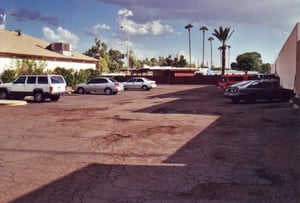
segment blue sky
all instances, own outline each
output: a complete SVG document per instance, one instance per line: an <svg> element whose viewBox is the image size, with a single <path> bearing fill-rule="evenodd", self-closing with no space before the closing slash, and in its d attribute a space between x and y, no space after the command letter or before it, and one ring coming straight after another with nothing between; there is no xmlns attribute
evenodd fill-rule
<svg viewBox="0 0 300 203"><path fill-rule="evenodd" d="M273 63L280 50L297 22L300 22L300 0L254 0L250 1L240 0L147 0L28 0L0 0L0 24L5 25L5 29L10 30L20 29L24 33L51 42L64 42L71 43L74 50L81 53L89 49L94 43L94 39L97 38L104 42L111 48L125 52L127 44L125 40L129 39L128 45L138 59L150 58L155 57L182 54L188 59L188 33L184 26L190 23L194 26L191 31L192 62L199 66L202 60L202 32L198 29L204 25L209 29L205 34L205 63L210 64L210 45L208 39L215 28L222 26L231 28L234 32L228 43L231 47L230 52L230 61L233 62L239 54L255 51L260 52L264 63ZM213 42L213 59L215 67L220 65L220 54L217 48L221 45L216 38Z"/></svg>

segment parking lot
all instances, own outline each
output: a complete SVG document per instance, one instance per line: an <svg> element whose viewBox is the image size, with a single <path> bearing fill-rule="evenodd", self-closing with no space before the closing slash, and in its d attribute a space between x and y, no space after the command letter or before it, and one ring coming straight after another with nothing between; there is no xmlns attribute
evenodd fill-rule
<svg viewBox="0 0 300 203"><path fill-rule="evenodd" d="M214 86L186 85L161 85L149 91L128 91L120 92L116 95L87 95L71 94L63 96L56 102L35 103L29 98L25 106L0 106L0 202L127 202L207 202L211 201L216 202L300 202L300 137L299 114L297 110L292 109L289 103L273 102L260 102L253 104L234 104L223 96L221 90Z"/></svg>

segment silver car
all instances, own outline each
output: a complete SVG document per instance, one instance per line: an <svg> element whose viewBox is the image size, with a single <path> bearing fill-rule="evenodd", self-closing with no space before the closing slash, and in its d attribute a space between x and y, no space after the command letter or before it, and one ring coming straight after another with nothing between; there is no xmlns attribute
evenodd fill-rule
<svg viewBox="0 0 300 203"><path fill-rule="evenodd" d="M79 93L78 94L90 93L107 94L105 95L117 94L118 92L123 90L123 86L122 83L121 83L116 80L112 78L106 77L97 77L90 80L86 83L77 84L75 87L75 92Z"/></svg>
<svg viewBox="0 0 300 203"><path fill-rule="evenodd" d="M134 77L123 83L124 89L124 90L133 89L149 90L153 88L157 87L156 81L151 80L147 78L141 77Z"/></svg>

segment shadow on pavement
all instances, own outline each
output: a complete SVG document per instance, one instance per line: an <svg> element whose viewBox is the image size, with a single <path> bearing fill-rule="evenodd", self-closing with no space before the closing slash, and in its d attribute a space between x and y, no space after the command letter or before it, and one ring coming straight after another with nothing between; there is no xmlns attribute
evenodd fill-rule
<svg viewBox="0 0 300 203"><path fill-rule="evenodd" d="M110 165L93 163L12 201L10 203L33 202L149 202L194 202L198 200L218 200L222 202L268 201L299 201L298 183L287 183L293 176L299 178L299 172L288 167L293 165L292 161L299 159L295 156L290 157L292 160L273 166L274 159L266 157L272 153L280 160L284 159L287 154L282 154L270 145L279 146L287 131L295 143L287 143L295 152L299 152L296 143L300 140L295 138L298 134L299 128L285 119L295 119L295 116L289 114L289 108L286 104L270 103L261 103L254 105L235 105L223 98L219 90L212 86L185 91L162 95L158 95L152 98L176 98L176 100L136 111L136 112L164 114L194 114L217 115L222 116L162 163L155 165ZM276 130L282 132L269 143L269 139ZM274 118L274 111L281 112L282 119ZM201 106L205 102L205 107ZM265 150L270 148L270 152ZM282 175L285 171L286 175Z"/></svg>

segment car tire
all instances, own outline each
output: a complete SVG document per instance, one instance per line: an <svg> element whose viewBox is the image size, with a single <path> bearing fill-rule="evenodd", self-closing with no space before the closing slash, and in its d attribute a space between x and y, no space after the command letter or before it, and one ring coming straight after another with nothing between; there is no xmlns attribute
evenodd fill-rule
<svg viewBox="0 0 300 203"><path fill-rule="evenodd" d="M145 85L143 85L142 88L143 91L146 91L150 89Z"/></svg>
<svg viewBox="0 0 300 203"><path fill-rule="evenodd" d="M84 94L85 92L84 88L80 87L77 89L77 93L80 94Z"/></svg>
<svg viewBox="0 0 300 203"><path fill-rule="evenodd" d="M45 101L45 97L43 93L40 91L38 91L34 93L34 99L35 101L40 103Z"/></svg>
<svg viewBox="0 0 300 203"><path fill-rule="evenodd" d="M104 91L105 95L111 95L112 94L112 90L110 88L106 88Z"/></svg>
<svg viewBox="0 0 300 203"><path fill-rule="evenodd" d="M60 97L60 95L51 95L50 97L51 101L58 101Z"/></svg>
<svg viewBox="0 0 300 203"><path fill-rule="evenodd" d="M8 99L8 92L5 90L0 90L0 99Z"/></svg>

